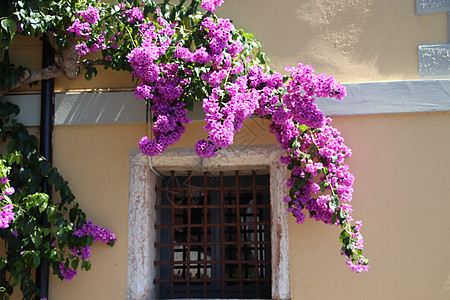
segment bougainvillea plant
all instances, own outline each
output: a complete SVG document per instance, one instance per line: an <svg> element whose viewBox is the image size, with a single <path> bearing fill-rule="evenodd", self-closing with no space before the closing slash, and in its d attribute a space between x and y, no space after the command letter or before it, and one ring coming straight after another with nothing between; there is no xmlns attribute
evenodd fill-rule
<svg viewBox="0 0 450 300"><path fill-rule="evenodd" d="M186 112L192 110L195 102L200 102L205 113L207 139L199 140L194 146L199 157L209 158L233 143L235 133L240 130L245 119L254 116L271 120L270 130L286 153L280 160L286 164L291 176L287 183L289 191L284 200L298 223L304 223L306 211L315 220L342 227L340 238L342 243L341 254L347 257L347 264L357 273L369 270L368 261L362 254L363 240L360 231L362 222L353 220L351 204L354 178L344 160L352 154L337 129L331 126L331 120L324 115L314 102L317 97L341 100L346 94L345 87L335 81L332 76L314 74L313 67L301 64L286 68L286 75L270 70L268 59L262 51L260 43L250 34L234 27L230 20L215 15L216 7L222 4L223 0L158 1L148 0L120 0L113 4L95 0L71 1L22 1L5 4L8 8L1 22L3 50L4 79L1 83L0 89L4 91L41 79L64 75L73 79L83 70L86 80L97 74L96 67L100 65L107 69L129 71L137 84L134 93L138 99L148 102L153 118L153 138L143 137L138 144L143 154L156 156L179 140L190 120ZM55 52L55 64L45 69L33 70L14 66L9 62L8 49L16 35L35 35L46 34Z"/></svg>
<svg viewBox="0 0 450 300"><path fill-rule="evenodd" d="M12 121L9 126L3 127L10 121L10 116L19 112L18 107L9 103L0 103L0 132L3 142L7 141L7 152L0 157L0 237L4 242L3 248L6 255L0 255L0 299L9 299L15 286L19 286L24 299L41 298L41 293L32 280L33 269L38 267L44 259L52 269L54 274L63 280L70 280L77 275L77 269L88 270L92 267L89 261L91 246L97 240L112 246L116 239L113 233L86 220L86 216L75 201L68 184L54 167L37 152L37 138L29 134L26 128L22 125ZM60 196L50 198L48 194L40 192L43 178ZM41 221L44 217L48 219L48 226L44 226Z"/></svg>

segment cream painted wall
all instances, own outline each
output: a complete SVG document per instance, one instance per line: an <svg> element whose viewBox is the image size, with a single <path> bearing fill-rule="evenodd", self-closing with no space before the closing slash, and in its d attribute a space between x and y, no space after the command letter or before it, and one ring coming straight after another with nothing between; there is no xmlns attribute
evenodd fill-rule
<svg viewBox="0 0 450 300"><path fill-rule="evenodd" d="M317 72L335 76L340 82L357 82L418 79L418 69L417 46L421 44L447 43L447 14L439 14L424 16L415 16L415 2L411 0L287 0L280 1L260 0L226 0L224 5L216 11L220 16L232 19L236 26L254 34L262 42L264 50L272 60L273 69L282 72L285 66L295 65L299 62L312 65ZM129 75L125 72L106 71L99 67L99 75L87 83L82 76L73 82L61 77L56 80L55 86L57 91L103 89L129 89L134 86ZM33 39L27 42L20 39L17 44L11 48L14 53L12 60L16 63L27 63L36 68L40 63L39 40ZM38 87L21 89L29 91L39 91ZM25 46L30 42L30 47Z"/></svg>
<svg viewBox="0 0 450 300"><path fill-rule="evenodd" d="M342 131L347 143L353 150L353 156L349 161L350 169L356 176L353 206L355 219L363 220L362 232L365 243L365 254L371 261L371 270L364 274L354 274L347 269L344 258L339 255L339 229L309 220L301 226L290 218L290 252L292 299L409 299L450 299L450 240L448 232L450 225L450 203L447 188L449 184L448 169L450 165L450 113L436 113L351 117L336 118L334 124Z"/></svg>
<svg viewBox="0 0 450 300"><path fill-rule="evenodd" d="M128 191L129 171L128 162L130 148L137 148L137 142L143 135L147 135L147 125L107 125L85 126L56 126L54 132L54 164L69 183L73 193L90 220L101 226L106 227L116 234L118 241L113 248L97 242L93 247L91 260L94 267L88 272L80 272L76 278L69 282L62 282L55 276L51 276L50 285L50 299L78 299L82 293L84 299L102 300L111 299L126 299L127 259ZM246 122L241 132L236 138L236 144L264 144L275 143L273 136L266 131L269 122L261 120L251 120ZM195 122L189 126L185 135L176 146L180 147L193 146L196 140L205 137L201 122Z"/></svg>
<svg viewBox="0 0 450 300"><path fill-rule="evenodd" d="M371 270L366 274L356 275L349 270L339 252L339 229L309 220L301 226L290 219L290 256L292 299L450 299L450 241L446 232L450 225L450 220L447 216L450 206L445 190L448 185L447 167L450 163L450 141L448 131L450 127L450 112L433 113L344 117L335 118L334 125L342 131L347 143L353 150L353 157L348 161L356 179L354 201L354 218L363 220L363 233L365 238L366 254L371 260ZM148 131L145 125L97 125L93 126L60 126L55 128L54 143L54 162L61 172L70 183L74 193L89 217L100 225L110 228L117 235L118 243L112 248L97 243L93 248L93 270L81 274L71 282L61 283L54 275L50 282L50 299L78 299L82 293L84 299L125 299L127 263L128 157L129 148L136 148L136 141ZM265 130L267 122L259 120L249 120L245 125L242 134L236 138L239 144L274 144L274 138ZM186 134L177 146L192 146L195 140L204 136L201 121L189 125Z"/></svg>
<svg viewBox="0 0 450 300"><path fill-rule="evenodd" d="M98 242L92 248L92 269L88 272L82 272L73 280L69 282L62 282L55 276L51 276L49 299L79 299L82 294L84 299L126 299L127 252L128 180L128 155L130 148L135 147L140 137L146 134L146 125L112 125L98 126L56 127L54 131L54 164L69 183L73 193L90 220L99 225L107 228L116 234L118 241L113 248Z"/></svg>
<svg viewBox="0 0 450 300"><path fill-rule="evenodd" d="M447 231L450 226L450 202L446 190L448 183L447 168L450 164L450 134L450 112L433 113L347 117L336 118L334 123L343 133L354 154L349 162L356 177L354 201L355 218L363 220L366 254L371 260L372 268L369 273L356 275L350 272L339 252L338 229L310 221L300 226L290 219L290 238L292 299L450 299L450 241ZM334 74L339 81L352 82L417 79L417 45L447 42L447 20L445 14L415 17L413 0L284 0L280 1L258 0L225 0L224 6L218 9L218 14L232 19L235 25L253 33L263 44L263 48L272 59L274 69L282 71L285 65L294 65L299 61L313 65L317 73ZM128 187L128 161L130 148L136 148L138 139L149 132L146 124L132 125L57 126L54 133L54 163L69 182L75 195L90 219L116 233L119 242L113 248L100 244L93 246L92 271L80 273L73 281L61 283L54 275L50 281L50 299L126 299ZM79 89L131 89L132 84L128 74L99 71L100 75L87 83L83 78L73 81L56 79L56 88L60 91ZM276 142L267 129L267 122L259 120L246 121L242 132L236 138L237 144L271 144ZM35 39L30 42L23 41L14 47L13 61L40 65L39 42ZM199 121L188 126L187 133L176 146L181 147L192 146L196 140L206 136ZM39 92L38 86L27 90Z"/></svg>
<svg viewBox="0 0 450 300"><path fill-rule="evenodd" d="M447 43L447 18L446 14L415 17L415 0L294 0L272 1L250 0L243 1L235 0L226 0L224 6L218 9L218 14L233 20L236 27L240 27L252 33L262 42L264 50L272 60L274 70L282 71L286 65L295 65L299 62L312 65L318 73L333 75L341 82L356 82L417 79L417 45L427 43Z"/></svg>

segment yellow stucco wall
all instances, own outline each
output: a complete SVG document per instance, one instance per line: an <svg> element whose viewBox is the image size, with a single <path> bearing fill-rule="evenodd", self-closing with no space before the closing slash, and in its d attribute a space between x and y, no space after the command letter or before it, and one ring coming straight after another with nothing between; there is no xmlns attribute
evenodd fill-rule
<svg viewBox="0 0 450 300"><path fill-rule="evenodd" d="M108 125L86 126L59 126L54 129L54 163L64 177L70 184L73 193L90 220L111 230L116 234L118 241L113 248L99 243L94 245L91 259L93 266L89 272L83 272L71 282L61 282L56 276L52 276L50 282L50 299L78 299L82 292L84 299L126 299L127 259L127 232L128 212L129 152L130 148L137 148L137 142L143 135L147 135L147 125L141 125ZM249 144L275 143L274 137L266 131L269 122L261 120L249 120L245 125L240 134L236 136L236 144L248 144L248 137L252 137ZM176 146L181 147L193 146L196 140L205 137L205 133L202 128L204 122L195 122L188 126L186 134Z"/></svg>
<svg viewBox="0 0 450 300"><path fill-rule="evenodd" d="M50 299L79 299L80 295L85 299L126 299L127 243L128 179L128 164L129 148L134 147L141 136L146 134L146 125L107 125L105 126L78 126L56 127L54 131L54 163L69 182L77 201L78 201L90 220L101 226L106 227L116 234L118 241L113 248L100 243L95 244L92 253L93 268L88 272L83 272L71 282L61 282L56 276L52 276L50 282Z"/></svg>
<svg viewBox="0 0 450 300"><path fill-rule="evenodd" d="M363 220L363 231L367 255L371 260L371 270L366 274L354 274L346 267L344 258L339 255L339 229L308 220L304 225L298 225L290 218L291 299L450 299L450 240L446 232L450 226L450 202L446 191L449 181L446 167L450 165L450 112L432 113L336 117L333 124L342 131L346 141L353 150L353 156L349 161L351 170L356 176L354 203L354 218ZM445 14L415 17L413 0L286 0L280 1L258 0L226 0L217 14L232 19L235 25L253 33L262 43L265 51L272 60L272 67L278 71L301 62L313 65L317 73L333 74L341 82L353 82L418 79L417 45L447 42L447 19ZM136 148L138 139L149 131L145 124L131 125L59 126L54 130L54 163L69 183L80 204L90 219L116 233L119 242L112 248L101 244L94 245L92 253L92 271L80 273L73 281L61 283L54 275L50 281L50 299L125 299L127 270L128 164L129 148ZM99 71L99 76L87 83L83 78L73 81L60 78L56 80L56 89L60 91L84 89L129 89L133 86L128 74ZM266 128L268 123L260 120L247 120L241 134L236 137L237 144L271 144L276 142ZM16 63L25 62L36 68L40 63L39 40L35 39L31 42L22 40L15 46L12 58ZM176 147L192 146L196 140L205 137L201 121L188 125L187 132ZM39 85L25 90L39 92Z"/></svg>
<svg viewBox="0 0 450 300"><path fill-rule="evenodd" d="M448 133L450 126L450 113L433 113L345 117L335 118L334 123L341 131L354 153L349 162L352 171L356 176L354 203L354 218L363 220L363 233L365 238L366 254L371 260L372 269L366 274L355 275L346 267L344 258L339 255L338 228L310 221L300 226L290 219L290 258L292 299L448 299L450 295L449 284L450 260L448 256L450 241L445 233L450 226L450 220L447 216L450 206L445 190L448 183L446 166L450 165L450 141ZM54 299L78 299L82 293L84 299L126 299L127 248L128 174L129 148L136 148L136 142L147 130L145 125L98 125L94 126L63 126L55 128L54 141L54 162L70 184L78 200L90 219L116 233L119 242L112 248L97 243L93 248L93 270L81 274L71 282L61 283L54 275L50 282L50 296ZM262 133L261 138L250 142L254 144L273 143L274 139L270 134L261 132L266 124L259 120L246 122L243 135L236 138L242 145L251 132ZM203 135L200 130L201 122L189 125L186 135L178 146L190 146Z"/></svg>
<svg viewBox="0 0 450 300"><path fill-rule="evenodd" d="M415 16L415 2L411 0L298 0L271 1L267 0L226 0L223 6L216 11L220 16L231 18L236 26L254 34L262 43L264 50L272 60L272 67L276 70L282 72L285 66L295 66L299 61L313 65L317 73L325 73L335 76L340 82L355 82L418 79L417 45L421 44L438 44L447 42L447 19L446 14ZM82 76L73 82L59 77L55 84L56 90L61 91L85 89L125 89L134 86L128 73L108 72L99 67L99 75L87 83ZM37 68L40 63L39 39L34 39L31 43L31 47L24 47L27 43L20 39L17 45L12 47L12 60L17 63L25 63ZM40 91L38 87L24 88L29 91Z"/></svg>
<svg viewBox="0 0 450 300"><path fill-rule="evenodd" d="M354 274L345 268L344 257L339 257L338 229L311 221L299 226L290 219L290 238L292 299L450 299L450 242L448 231L450 220L447 216L450 206L448 194L445 190L449 182L447 174L450 163L450 137L448 130L450 123L450 112L442 113L430 113L336 118L334 124L342 131L347 143L353 150L353 156L349 161L350 169L356 176L353 206L355 219L362 219L366 256L371 259L371 270L364 274Z"/></svg>
<svg viewBox="0 0 450 300"><path fill-rule="evenodd" d="M417 79L417 45L431 43L447 43L447 19L445 14L415 17L415 1L409 0L307 0L262 1L258 0L227 0L222 8L217 12L233 20L236 27L240 27L252 33L262 42L264 50L272 60L273 68L281 72L288 65L295 65L300 61L305 64L311 64L318 73L332 74L341 82L354 82Z"/></svg>

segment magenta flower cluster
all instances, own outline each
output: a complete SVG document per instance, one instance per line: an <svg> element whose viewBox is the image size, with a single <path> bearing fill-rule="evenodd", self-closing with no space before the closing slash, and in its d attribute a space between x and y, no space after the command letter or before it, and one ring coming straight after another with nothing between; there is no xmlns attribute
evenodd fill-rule
<svg viewBox="0 0 450 300"><path fill-rule="evenodd" d="M167 22L161 15L157 20L158 30L152 23L145 23L140 25L142 40L142 45L132 50L127 57L130 64L133 69L132 76L140 80L141 84L136 89L134 93L138 99L144 99L152 103L151 108L154 118L154 125L153 127L154 139L150 139L145 136L139 142L139 146L143 154L151 156L156 156L180 139L185 130L184 124L191 123L190 119L186 117L187 111L185 103L181 99L185 86L189 84L189 80L185 80L178 74L186 72L183 67L176 63L161 63L156 61L161 57L165 55L172 42L172 36L176 33L173 29L175 25Z"/></svg>
<svg viewBox="0 0 450 300"><path fill-rule="evenodd" d="M351 156L351 151L344 143L339 131L330 126L331 119L327 118L323 127L315 131L306 131L298 138L301 142L298 149L286 148L294 154L287 158L282 159L282 162L292 166L292 180L299 178L303 183L302 187L295 191L290 203L290 211L294 212L306 208L310 213L310 217L328 224L340 224L336 222L332 222L332 216L336 210L329 206L332 195L329 194L313 197L321 192L321 188L315 180L318 177L325 189L333 192L346 205L340 207L347 212L351 213L351 206L348 204L352 199L354 176L348 170L348 166L343 164L345 158ZM294 182L292 181L286 185L290 188L295 186ZM312 153L317 159L311 158ZM351 216L349 216L349 221L352 221Z"/></svg>
<svg viewBox="0 0 450 300"><path fill-rule="evenodd" d="M91 25L95 25L100 17L98 8L93 7L89 7L85 10L82 10L77 13L77 17L73 23L67 29L69 32L73 33L78 37L82 37L89 40L91 37L91 33L92 29ZM83 42L76 45L75 48L80 56L84 55L91 52L93 53L98 52L99 47L98 44L94 44L89 48L86 43Z"/></svg>
<svg viewBox="0 0 450 300"><path fill-rule="evenodd" d="M132 8L125 11L122 15L127 17L127 22L133 24L137 22L141 22L145 19L144 18L142 11L137 7L132 7Z"/></svg>
<svg viewBox="0 0 450 300"><path fill-rule="evenodd" d="M10 224L13 220L15 215L15 212L13 212L13 205L10 203L8 203L2 207L0 211L0 228L8 228ZM15 193L15 189L14 188L9 186L9 181L10 181L6 176L0 178L0 183L7 186L3 188L2 194L0 194L0 200L4 200L4 196L9 196Z"/></svg>
<svg viewBox="0 0 450 300"><path fill-rule="evenodd" d="M2 208L0 212L0 228L8 228L10 224L14 218L15 214L16 213L11 210L13 210L13 206L12 204L8 204L3 207Z"/></svg>
<svg viewBox="0 0 450 300"><path fill-rule="evenodd" d="M99 241L104 243L109 244L116 240L115 234L111 233L111 231L107 229L101 227L97 225L94 225L92 221L88 221L81 228L74 231L72 235L77 237L90 236L94 237L94 242ZM76 257L80 258L84 260L88 259L91 255L91 247L87 245L84 247L69 249L72 254ZM77 275L77 271L65 266L62 262L59 266L60 273L64 280L68 281L73 279Z"/></svg>
<svg viewBox="0 0 450 300"><path fill-rule="evenodd" d="M201 7L203 7L205 10L210 11L213 13L216 11L216 7L220 6L223 4L224 0L202 0Z"/></svg>
<svg viewBox="0 0 450 300"><path fill-rule="evenodd" d="M91 247L89 246L84 247L75 249L70 249L70 253L71 251L75 256L83 259L84 260L88 259L91 255Z"/></svg>
<svg viewBox="0 0 450 300"><path fill-rule="evenodd" d="M65 267L64 263L60 263L59 267L59 271L61 275L64 279L64 280L68 281L72 280L76 275L77 277L77 271L72 269L71 267Z"/></svg>
<svg viewBox="0 0 450 300"><path fill-rule="evenodd" d="M94 225L92 221L88 221L84 224L82 228L75 231L74 230L73 236L76 236L81 237L86 235L94 237L94 241L99 241L107 244L111 242L116 240L115 234L113 233L109 230L101 227L97 225Z"/></svg>
<svg viewBox="0 0 450 300"><path fill-rule="evenodd" d="M315 102L316 97L340 100L346 95L346 88L335 81L334 77L323 74L317 75L311 66L299 64L295 67L286 67L289 77L270 70L261 62L262 57L255 55L254 49L238 34L230 20L211 16L203 16L195 27L188 30L194 30L200 43L192 48L192 41L180 38L181 32L176 30L180 25L176 22L170 23L160 11L156 10L156 22L146 21L138 8L127 9L122 5L122 20L138 30L138 44L126 57L132 69L131 75L140 82L134 92L136 98L148 101L153 115L153 138L142 137L138 144L144 155L155 156L163 152L181 138L190 119L186 117L188 100L193 98L194 93L198 99L198 85L202 86L202 105L205 115L207 138L199 140L195 145L197 155L204 158L215 156L219 150L233 144L235 134L242 128L244 120L254 115L271 120L270 131L287 154L279 159L291 170L291 177L286 184L290 193L284 200L298 223L305 222L307 210L310 218L329 224L339 225L344 229L341 238L344 245L342 253L349 258L347 263L354 272L368 271L368 260L362 256L363 243L360 221L353 223L351 204L354 178L344 160L353 154L346 145L339 131L330 125L331 120L324 115ZM76 35L87 37L90 19L80 14L80 22L84 20L84 25L72 28ZM201 5L205 10L214 13L224 0L202 0ZM84 51L90 51L93 44L89 47L79 46ZM74 253L82 257L81 249L76 249ZM117 49L111 43L110 48Z"/></svg>
<svg viewBox="0 0 450 300"><path fill-rule="evenodd" d="M324 74L319 75L313 74L314 69L310 66L304 66L303 64L299 64L297 68L287 67L286 70L291 73L292 80L289 83L287 87L287 93L282 98L287 113L296 123L303 124L312 128L319 128L324 126L325 121L325 117L315 103L314 104L315 97L334 98L341 100L346 94L346 90L342 85L335 83L333 76L327 76Z"/></svg>

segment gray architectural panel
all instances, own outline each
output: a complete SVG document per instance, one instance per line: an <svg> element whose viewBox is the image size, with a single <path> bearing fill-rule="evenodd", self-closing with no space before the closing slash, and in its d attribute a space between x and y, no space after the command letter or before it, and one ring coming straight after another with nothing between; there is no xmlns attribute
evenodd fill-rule
<svg viewBox="0 0 450 300"><path fill-rule="evenodd" d="M422 78L437 78L450 77L450 44L438 44L434 45L418 45L419 71L419 76Z"/></svg>
<svg viewBox="0 0 450 300"><path fill-rule="evenodd" d="M139 100L134 96L132 92L111 92L107 93L87 93L65 94L57 94L55 98L55 125L79 125L102 124L141 123L145 123L146 119L146 105L143 100Z"/></svg>
<svg viewBox="0 0 450 300"><path fill-rule="evenodd" d="M416 15L422 15L436 13L440 13L449 12L450 10L450 0L416 0Z"/></svg>
<svg viewBox="0 0 450 300"><path fill-rule="evenodd" d="M344 84L349 94L341 101L326 99L318 99L317 103L326 115L331 116L402 113L411 113L441 111L450 111L450 79L433 79L431 80L397 81L385 82L355 83ZM108 124L145 123L146 106L144 102L135 98L132 92L113 92L109 93L56 94L55 125L83 125ZM21 113L17 119L28 126L38 126L40 115L40 95L15 95L0 97L0 101L9 101L19 104L21 108ZM187 114L193 120L200 120L204 118L201 105L196 105L194 112Z"/></svg>
<svg viewBox="0 0 450 300"><path fill-rule="evenodd" d="M1 102L10 102L19 106L20 108L20 113L17 119L22 123L28 126L40 126L40 116L41 98L41 94L30 94L28 95L11 95L1 96L0 99Z"/></svg>
<svg viewBox="0 0 450 300"><path fill-rule="evenodd" d="M326 115L333 116L376 114L405 113L411 113L441 111L450 111L450 79L444 79L440 80L426 80L404 81L382 82L359 83L345 84L349 94L341 101L326 99L318 99L317 101L319 106Z"/></svg>

